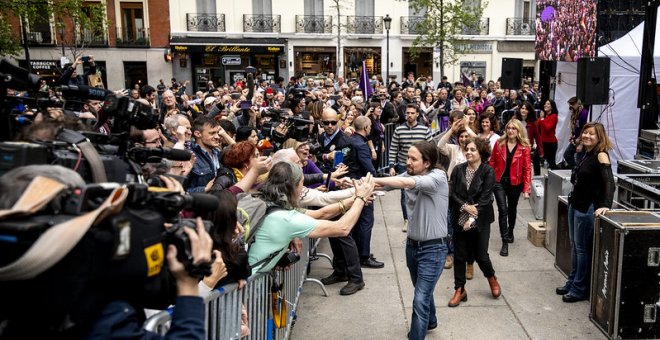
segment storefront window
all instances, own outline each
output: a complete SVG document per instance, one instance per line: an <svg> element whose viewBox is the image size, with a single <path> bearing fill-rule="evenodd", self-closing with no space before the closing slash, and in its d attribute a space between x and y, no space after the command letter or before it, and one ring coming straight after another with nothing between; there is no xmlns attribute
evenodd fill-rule
<svg viewBox="0 0 660 340"><path fill-rule="evenodd" d="M433 69L433 56L431 48L426 49L422 49L415 58L413 58L409 48L403 48L403 72L404 78L409 72L413 72L416 78L418 77L432 75Z"/></svg>
<svg viewBox="0 0 660 340"><path fill-rule="evenodd" d="M369 76L377 75L381 75L381 59L382 61L381 50L379 47L367 48L344 48L344 73L347 79L358 79L360 68L364 59Z"/></svg>
<svg viewBox="0 0 660 340"><path fill-rule="evenodd" d="M295 61L294 71L296 76L317 76L319 75L326 76L330 73L334 73L336 68L336 49L333 47L294 47Z"/></svg>

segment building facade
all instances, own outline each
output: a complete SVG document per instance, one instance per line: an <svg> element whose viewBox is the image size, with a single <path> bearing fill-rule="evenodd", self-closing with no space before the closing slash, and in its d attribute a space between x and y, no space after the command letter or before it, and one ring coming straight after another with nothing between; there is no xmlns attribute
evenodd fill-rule
<svg viewBox="0 0 660 340"><path fill-rule="evenodd" d="M340 0L339 16L335 0L224 0L196 1L170 0L171 44L173 55L173 75L179 79L192 79L196 89L204 89L209 79L216 83L231 83L245 76L244 70L247 65L256 67L263 78L302 76L326 76L330 72L350 78L356 78L358 69L364 59L370 75L379 74L384 78L388 71L387 59L387 31L383 20L388 15L392 19L389 34L389 74L399 79L408 72L414 72L416 76L432 74L436 80L440 74L440 66L434 58L439 54L431 48L424 50L417 59L412 59L409 52L417 33L416 25L424 14L413 11L407 1L387 0L376 0ZM445 67L444 72L450 80L461 80L461 72L469 75L473 71L487 80L499 78L503 57L524 59L524 75L536 78L536 64L534 57L535 0L501 0L488 2L479 28L465 31L464 53L455 65Z"/></svg>
<svg viewBox="0 0 660 340"><path fill-rule="evenodd" d="M46 18L35 23L28 23L26 38L29 46L30 64L34 72L53 83L60 77L62 56L72 62L75 56L93 55L106 88L113 89L131 88L136 85L150 84L155 85L161 79L168 81L172 74L172 67L166 56L169 51L170 18L168 0L89 0L85 3L104 3L107 17L102 28L93 32L79 29L74 32L75 25L66 25L65 29L58 31L55 27L54 18ZM16 58L20 66L28 66L24 54ZM21 28L21 24L18 18L13 18L13 27Z"/></svg>

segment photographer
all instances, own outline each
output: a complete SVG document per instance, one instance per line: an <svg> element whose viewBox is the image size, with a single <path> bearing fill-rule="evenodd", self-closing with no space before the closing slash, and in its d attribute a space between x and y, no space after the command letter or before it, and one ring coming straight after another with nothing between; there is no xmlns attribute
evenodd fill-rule
<svg viewBox="0 0 660 340"><path fill-rule="evenodd" d="M84 219L88 212L76 217L76 225L67 224L57 217L58 223L50 226L47 232L58 233L57 242L41 243L37 240L33 245L35 257L29 263L23 262L19 272L22 276L37 271L35 276L27 278L11 278L15 273L3 271L1 294L2 298L0 338L12 339L17 338L107 339L112 338L154 338L158 336L143 330L139 320L144 320L144 313L128 302L136 291L142 291L140 287L132 287L130 283L146 283L147 279L129 277L127 281L106 282L108 274L98 267L107 267L113 253L108 251L108 241L112 242L112 236L103 231L104 227L99 225L94 228L89 228L96 218ZM85 183L77 172L60 166L42 165L32 165L13 169L0 178L0 209L10 209L19 199L25 203L36 203L29 199L29 186L34 183L41 196L50 197L50 205L38 210L51 209L68 189L85 187ZM198 295L198 278L192 277L177 258L177 248L170 245L166 252L169 270L176 282L177 299L168 338L203 339L205 330L203 301ZM210 262L212 242L211 238L204 228L202 221L198 218L196 231L187 227L183 230L190 240L191 251L194 266ZM56 182L32 181L38 176L49 178ZM135 269L136 262L129 259L129 263L123 269ZM118 288L127 283L131 293ZM166 296L151 292L156 297L166 300ZM117 289L107 292L108 287ZM55 185L63 185L59 190ZM112 213L112 209L104 212Z"/></svg>
<svg viewBox="0 0 660 340"><path fill-rule="evenodd" d="M77 57L73 64L67 64L59 80L59 85L73 85L77 86L82 85L88 85L88 76L92 74L96 74L96 68L93 56L81 56ZM81 75L77 73L77 65L82 65L87 62L89 66L88 71Z"/></svg>
<svg viewBox="0 0 660 340"><path fill-rule="evenodd" d="M204 323L205 313L203 300L199 295L199 279L191 276L177 258L177 248L173 245L169 245L167 252L167 259L170 272L175 279L177 290L177 296L171 326L166 336L169 339L183 338L188 339L203 339L205 335L205 327ZM157 338L157 335L145 331L138 322L140 312L136 311L127 301L113 301L103 309L100 316L91 329L86 339L98 339L121 338L131 339L144 338ZM211 250L214 242L204 228L201 218L197 218L197 227L195 232L190 228L185 228L184 232L188 235L195 265L211 262Z"/></svg>

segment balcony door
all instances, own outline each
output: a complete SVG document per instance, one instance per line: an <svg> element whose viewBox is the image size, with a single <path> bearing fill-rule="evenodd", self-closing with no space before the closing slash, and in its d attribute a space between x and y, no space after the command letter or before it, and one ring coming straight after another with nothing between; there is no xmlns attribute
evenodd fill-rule
<svg viewBox="0 0 660 340"><path fill-rule="evenodd" d="M122 31L122 38L126 41L134 41L146 37L146 32L143 7L142 3L122 2L121 5L121 18L123 30Z"/></svg>

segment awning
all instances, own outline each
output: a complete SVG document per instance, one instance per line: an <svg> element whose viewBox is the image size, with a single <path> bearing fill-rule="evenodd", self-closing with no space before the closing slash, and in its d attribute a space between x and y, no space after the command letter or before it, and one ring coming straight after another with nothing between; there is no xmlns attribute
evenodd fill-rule
<svg viewBox="0 0 660 340"><path fill-rule="evenodd" d="M170 43L172 52L187 53L191 52L214 53L266 53L275 54L283 52L287 43L286 39L273 38L273 39L264 38L254 39L234 39L206 37L172 37Z"/></svg>

